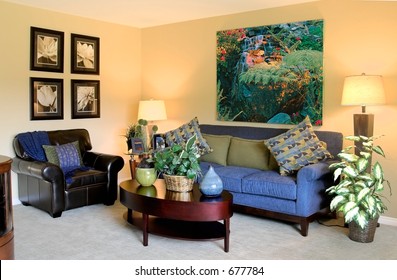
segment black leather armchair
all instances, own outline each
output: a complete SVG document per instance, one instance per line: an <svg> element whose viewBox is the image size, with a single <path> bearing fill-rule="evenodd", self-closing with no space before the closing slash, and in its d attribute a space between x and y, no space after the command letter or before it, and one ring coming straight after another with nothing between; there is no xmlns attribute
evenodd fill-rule
<svg viewBox="0 0 397 280"><path fill-rule="evenodd" d="M35 161L27 155L17 137L14 138L13 145L16 156L13 160L12 165L12 171L16 173L18 177L18 190L19 198L23 205L31 205L47 212L53 217L60 217L63 211L83 206L101 203L112 206L117 198L118 182L118 172L124 167L124 161L122 157L114 155L102 154L90 151L92 147L88 131L85 129L71 129L63 130L47 131L51 145L60 145L69 143L78 140L84 166L89 168L75 172L70 181L65 180L65 176L61 168L57 165L47 162Z"/></svg>

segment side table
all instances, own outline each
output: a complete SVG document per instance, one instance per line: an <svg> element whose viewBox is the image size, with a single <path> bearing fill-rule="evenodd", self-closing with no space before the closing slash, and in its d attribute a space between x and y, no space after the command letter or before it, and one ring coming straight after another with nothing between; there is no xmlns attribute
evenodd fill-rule
<svg viewBox="0 0 397 280"><path fill-rule="evenodd" d="M0 155L0 216L0 259L5 260L14 259L14 240L13 225L12 202L11 179L11 174L10 174L12 159L8 157Z"/></svg>

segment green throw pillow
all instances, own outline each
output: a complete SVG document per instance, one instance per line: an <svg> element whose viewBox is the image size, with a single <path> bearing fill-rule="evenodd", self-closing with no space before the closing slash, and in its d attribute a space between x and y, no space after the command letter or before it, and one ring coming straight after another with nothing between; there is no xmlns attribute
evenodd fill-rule
<svg viewBox="0 0 397 280"><path fill-rule="evenodd" d="M231 137L232 136L226 135L218 135L204 134L203 132L203 136L212 150L213 151L209 153L202 156L201 156L200 160L219 164L225 166L227 165L227 158Z"/></svg>
<svg viewBox="0 0 397 280"><path fill-rule="evenodd" d="M332 156L323 145L314 132L309 117L307 117L295 127L275 137L265 140L265 144L274 156L277 161L280 168L280 175L289 175L293 174L306 165L313 164L325 159L332 158Z"/></svg>
<svg viewBox="0 0 397 280"><path fill-rule="evenodd" d="M263 144L263 140L254 140L235 137L232 137L230 145L229 150L227 161L227 165L239 166L264 170L268 170L274 167L274 163L271 168L269 165L270 157L270 153L267 147Z"/></svg>
<svg viewBox="0 0 397 280"><path fill-rule="evenodd" d="M188 123L186 123L176 129L166 132L165 135L166 142L168 146L172 146L174 144L181 144L187 141L191 137L195 134L197 138L196 143L197 143L200 155L204 155L211 152L212 150L206 141L203 137L200 130L199 123L197 116Z"/></svg>

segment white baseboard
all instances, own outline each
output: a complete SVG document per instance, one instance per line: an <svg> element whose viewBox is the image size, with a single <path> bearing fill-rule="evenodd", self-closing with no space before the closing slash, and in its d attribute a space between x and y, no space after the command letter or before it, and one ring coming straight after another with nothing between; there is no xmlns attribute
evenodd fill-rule
<svg viewBox="0 0 397 280"><path fill-rule="evenodd" d="M395 218L383 216L380 216L379 221L380 224L390 225L393 226L397 226L397 219Z"/></svg>

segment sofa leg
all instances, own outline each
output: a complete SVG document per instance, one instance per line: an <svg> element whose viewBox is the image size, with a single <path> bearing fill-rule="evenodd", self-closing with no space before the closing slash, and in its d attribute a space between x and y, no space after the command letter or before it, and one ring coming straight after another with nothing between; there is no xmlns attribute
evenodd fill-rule
<svg viewBox="0 0 397 280"><path fill-rule="evenodd" d="M305 219L302 219L300 223L301 230L301 234L302 236L306 236L308 235L309 221Z"/></svg>

